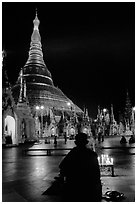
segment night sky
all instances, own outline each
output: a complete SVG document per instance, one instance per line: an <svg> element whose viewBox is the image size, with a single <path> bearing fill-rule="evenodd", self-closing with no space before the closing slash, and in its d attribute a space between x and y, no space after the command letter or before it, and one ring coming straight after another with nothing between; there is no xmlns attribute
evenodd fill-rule
<svg viewBox="0 0 137 204"><path fill-rule="evenodd" d="M6 66L9 78L13 85L15 84L20 70L25 64L27 60L31 37L33 30L33 21L35 17L35 9L37 8L40 24L39 29L41 37L42 47L45 62L52 75L54 85L59 87L64 93L68 97L81 108L87 107L91 117L96 117L97 111L97 106L100 105L101 107L110 109L111 104L113 104L115 117L117 120L119 111L122 112L125 106L126 92L128 90L132 105L133 107L135 104L135 3L103 2L102 3L98 2L63 2L43 2L39 3L35 2L28 3L18 2L9 3L4 2L2 5L2 48L6 50L7 54L6 61Z"/></svg>

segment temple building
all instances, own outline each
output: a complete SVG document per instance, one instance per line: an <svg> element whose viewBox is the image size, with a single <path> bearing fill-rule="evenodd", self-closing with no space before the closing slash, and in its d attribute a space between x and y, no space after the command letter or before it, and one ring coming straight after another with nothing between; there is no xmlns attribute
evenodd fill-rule
<svg viewBox="0 0 137 204"><path fill-rule="evenodd" d="M68 98L65 95L59 88L55 87L52 78L51 74L48 69L43 59L42 47L41 42L41 37L39 31L39 26L40 22L38 18L36 12L36 16L33 22L34 23L33 34L32 32L30 47L28 60L22 70L23 72L23 76L26 82L26 93L29 104L33 112L34 111L35 111L36 106L43 106L46 108L54 108L54 110L65 111L69 111L73 109L78 113L82 113L82 110L77 106ZM16 102L18 101L20 90L20 75L19 77L17 83L12 89L13 96Z"/></svg>
<svg viewBox="0 0 137 204"><path fill-rule="evenodd" d="M58 124L61 119L62 114L69 120L71 118L72 112L77 116L83 115L83 111L75 104L57 87L55 87L52 78L52 76L45 63L43 57L41 38L39 31L39 26L40 22L36 13L35 18L33 22L34 25L32 33L28 59L25 65L20 71L19 76L15 85L11 87L8 82L7 76L4 74L6 84L3 84L3 140L3 141L7 142L5 138L10 137L12 144L17 144L21 143L25 139L30 139L39 137L48 134L52 134L54 131L54 134L59 134L59 130L57 130ZM12 124L14 123L11 128L8 127L12 120ZM5 68L3 68L3 72L5 72ZM10 100L10 105L7 101ZM50 127L53 130L49 130Z"/></svg>

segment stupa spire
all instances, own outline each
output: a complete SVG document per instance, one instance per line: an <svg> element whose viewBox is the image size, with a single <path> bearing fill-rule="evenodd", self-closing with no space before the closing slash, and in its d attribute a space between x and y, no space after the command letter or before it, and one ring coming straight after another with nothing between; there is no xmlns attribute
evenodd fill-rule
<svg viewBox="0 0 137 204"><path fill-rule="evenodd" d="M19 101L19 97L24 102L24 96L26 96L26 103L28 99L29 106L33 109L30 109L35 113L37 105L41 106L41 105L49 109L54 107L57 112L56 114L60 113L61 110L62 112L62 106L66 112L70 112L70 106L67 104L71 102L71 107L75 107L77 113L83 113L83 111L72 102L71 101L60 89L54 86L51 74L44 62L42 48L41 37L39 32L39 28L40 22L38 18L37 10L36 9L35 17L33 21L33 30L32 32L28 59L26 63L23 68L23 78L20 76L17 81L16 85L12 88L12 93L15 100L17 102ZM25 104L23 103L17 103L20 105ZM26 86L27 88L27 97L26 94ZM45 110L43 114L47 114ZM21 82L20 84L21 80L22 79L22 84Z"/></svg>
<svg viewBox="0 0 137 204"><path fill-rule="evenodd" d="M23 71L21 67L20 76L20 89L19 102L23 102Z"/></svg>
<svg viewBox="0 0 137 204"><path fill-rule="evenodd" d="M25 101L26 101L26 81L23 76L23 70L21 67L20 76L20 89L19 102L21 102L21 103Z"/></svg>
<svg viewBox="0 0 137 204"><path fill-rule="evenodd" d="M37 15L37 10L36 8L36 13L34 21L33 19L34 26L34 30L40 30L38 29L40 22Z"/></svg>
<svg viewBox="0 0 137 204"><path fill-rule="evenodd" d="M113 108L113 104L111 104L111 123L115 122L114 121L114 115Z"/></svg>
<svg viewBox="0 0 137 204"><path fill-rule="evenodd" d="M24 78L24 87L23 85L24 91L24 98L26 101L26 80Z"/></svg>
<svg viewBox="0 0 137 204"><path fill-rule="evenodd" d="M43 59L42 47L41 42L41 37L39 31L39 26L40 22L37 15L37 9L36 12L35 19L33 21L34 26L33 28L33 32L31 36L31 40L29 53L29 57L26 64L27 65L32 63L33 64L35 63L40 64L46 66Z"/></svg>
<svg viewBox="0 0 137 204"><path fill-rule="evenodd" d="M23 69L24 71L24 77L29 77L29 81L27 78L26 83L40 83L40 82L44 84L50 85L54 85L53 82L51 74L47 68L43 59L43 54L42 50L41 37L39 32L39 28L40 22L38 18L37 10L36 8L36 12L35 17L33 21L33 31L31 37L30 47L29 52L29 56L27 61Z"/></svg>
<svg viewBox="0 0 137 204"><path fill-rule="evenodd" d="M5 64L5 59L7 55L6 51L4 49L2 52L2 80L3 78L2 83L2 87L6 89L7 89L11 88L11 84L10 84L7 72Z"/></svg>

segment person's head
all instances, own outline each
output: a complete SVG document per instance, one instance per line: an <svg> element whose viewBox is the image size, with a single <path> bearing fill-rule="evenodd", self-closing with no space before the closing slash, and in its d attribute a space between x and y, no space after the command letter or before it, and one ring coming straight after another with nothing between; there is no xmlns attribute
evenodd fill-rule
<svg viewBox="0 0 137 204"><path fill-rule="evenodd" d="M78 133L75 137L75 144L78 146L87 146L85 145L89 143L87 142L89 142L87 138L88 138L87 134L83 133Z"/></svg>

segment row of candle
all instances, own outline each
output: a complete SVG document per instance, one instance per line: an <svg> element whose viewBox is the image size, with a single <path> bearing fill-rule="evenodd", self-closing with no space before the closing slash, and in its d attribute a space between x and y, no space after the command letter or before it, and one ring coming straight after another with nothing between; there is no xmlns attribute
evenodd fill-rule
<svg viewBox="0 0 137 204"><path fill-rule="evenodd" d="M107 155L102 154L100 158L99 156L98 159L99 165L113 165L113 158L111 158Z"/></svg>

